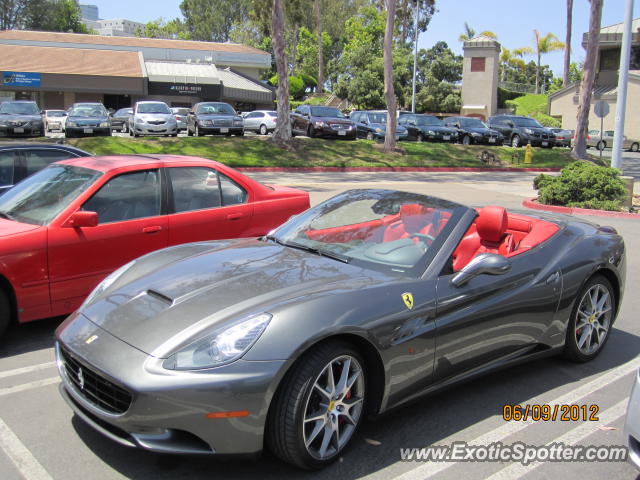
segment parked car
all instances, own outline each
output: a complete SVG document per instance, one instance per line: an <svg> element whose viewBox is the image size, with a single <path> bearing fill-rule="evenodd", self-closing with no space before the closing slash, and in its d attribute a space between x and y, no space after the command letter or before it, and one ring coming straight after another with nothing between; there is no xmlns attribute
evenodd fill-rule
<svg viewBox="0 0 640 480"><path fill-rule="evenodd" d="M636 469L640 470L640 371L636 373L627 408L623 438L628 448L628 462L632 464Z"/></svg>
<svg viewBox="0 0 640 480"><path fill-rule="evenodd" d="M333 107L310 105L299 105L291 115L291 126L293 135L305 135L311 137L336 138L343 137L347 139L356 139L356 129L354 124L351 120L346 118L339 109Z"/></svg>
<svg viewBox="0 0 640 480"><path fill-rule="evenodd" d="M50 132L56 130L64 132L67 116L67 112L64 110L45 110L43 113L43 118L44 122L45 132Z"/></svg>
<svg viewBox="0 0 640 480"><path fill-rule="evenodd" d="M600 130L589 130L587 137L587 148L592 147L596 148L598 150L602 150L613 147L614 137L614 131L612 130L604 131L601 138ZM623 149L625 150L638 151L639 142L630 140L625 136L623 136Z"/></svg>
<svg viewBox="0 0 640 480"><path fill-rule="evenodd" d="M555 137L555 145L559 147L571 147L572 139L574 135L574 131L560 128L549 128L554 133Z"/></svg>
<svg viewBox="0 0 640 480"><path fill-rule="evenodd" d="M158 101L141 101L134 105L133 112L129 119L129 132L131 136L137 137L143 135L152 135L177 136L178 132L177 121L166 103Z"/></svg>
<svg viewBox="0 0 640 480"><path fill-rule="evenodd" d="M187 131L187 120L188 114L190 110L189 108L181 107L172 107L171 110L174 115L175 116L178 128L178 132Z"/></svg>
<svg viewBox="0 0 640 480"><path fill-rule="evenodd" d="M504 141L503 135L499 131L489 128L482 120L472 117L454 116L456 117L449 117L444 120L444 124L457 130L459 139L461 143L467 145L472 144L495 145L503 145Z"/></svg>
<svg viewBox="0 0 640 480"><path fill-rule="evenodd" d="M65 137L68 138L83 136L112 136L111 124L111 120L107 111L101 103L91 103L78 103L74 104L67 118L65 128Z"/></svg>
<svg viewBox="0 0 640 480"><path fill-rule="evenodd" d="M387 115L386 111L353 111L350 117L356 126L358 138L365 138L369 140L384 140L386 131L387 121ZM396 127L396 140L403 140L408 137L408 133L405 127L398 124Z"/></svg>
<svg viewBox="0 0 640 480"><path fill-rule="evenodd" d="M5 101L0 104L0 136L10 137L35 136L33 137L45 136L44 121L36 102L19 100L20 101Z"/></svg>
<svg viewBox="0 0 640 480"><path fill-rule="evenodd" d="M218 135L231 135L244 136L244 124L243 119L235 110L231 105L223 102L202 102L194 105L187 118L187 134L190 136L195 135L196 137L209 134Z"/></svg>
<svg viewBox="0 0 640 480"><path fill-rule="evenodd" d="M0 276L6 280L0 283L0 330L4 330L10 321L25 322L46 317L68 314L79 306L87 295L106 275L132 260L151 251L173 245L217 239L264 235L290 217L310 207L307 192L284 187L263 185L222 164L201 158L161 155L156 157L145 155L76 158L55 163L25 179L0 197Z"/></svg>
<svg viewBox="0 0 640 480"><path fill-rule="evenodd" d="M399 115L398 124L406 128L408 133L407 138L420 142L425 141L448 142L453 143L458 140L458 134L456 129L445 126L443 121L434 116L430 115L407 113Z"/></svg>
<svg viewBox="0 0 640 480"><path fill-rule="evenodd" d="M498 131L503 135L505 142L514 147L518 147L529 144L535 147L553 148L555 144L555 135L548 128L544 127L534 118L514 115L496 115L489 118L488 123L488 127Z"/></svg>
<svg viewBox="0 0 640 480"><path fill-rule="evenodd" d="M133 109L129 107L125 108L121 108L111 115L111 121L112 129L124 133L128 133L128 125L130 116L133 115Z"/></svg>
<svg viewBox="0 0 640 480"><path fill-rule="evenodd" d="M277 115L277 111L261 110L255 110L257 111L247 112L243 114L244 124L245 131L252 131L260 134L261 135L267 135L275 130Z"/></svg>
<svg viewBox="0 0 640 480"><path fill-rule="evenodd" d="M561 354L575 362L586 362L600 355L613 328L625 285L626 254L623 238L612 229L569 217L511 212L493 205L477 209L433 197L389 190L367 189L344 192L295 217L261 239L192 244L159 251L128 264L98 286L86 302L56 330L56 357L62 384L61 392L80 419L100 433L120 443L162 453L255 454L267 446L279 458L298 467L314 470L342 457L366 417L379 415L418 398L523 361Z"/></svg>
<svg viewBox="0 0 640 480"><path fill-rule="evenodd" d="M7 191L17 183L52 163L61 160L69 158L91 156L91 154L77 148L66 145L51 143L12 143L6 142L0 144L0 195Z"/></svg>

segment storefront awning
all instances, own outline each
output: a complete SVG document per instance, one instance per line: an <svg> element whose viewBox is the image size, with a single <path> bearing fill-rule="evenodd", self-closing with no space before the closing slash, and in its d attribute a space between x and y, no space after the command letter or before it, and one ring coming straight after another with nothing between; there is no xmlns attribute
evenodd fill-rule
<svg viewBox="0 0 640 480"><path fill-rule="evenodd" d="M216 66L212 64L189 63L183 62L169 62L147 61L145 63L149 82L196 84L215 85L220 84L220 78Z"/></svg>
<svg viewBox="0 0 640 480"><path fill-rule="evenodd" d="M219 70L220 79L223 86L222 96L224 100L236 100L259 104L269 104L273 102L274 98L273 91L256 81L251 80L228 69Z"/></svg>

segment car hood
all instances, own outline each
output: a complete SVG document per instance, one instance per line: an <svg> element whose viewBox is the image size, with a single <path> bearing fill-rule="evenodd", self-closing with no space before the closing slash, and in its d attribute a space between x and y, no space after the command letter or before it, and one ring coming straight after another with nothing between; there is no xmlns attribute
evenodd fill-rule
<svg viewBox="0 0 640 480"><path fill-rule="evenodd" d="M169 356L177 346L185 344L228 322L254 314L269 312L286 302L301 301L310 297L352 288L362 288L363 283L377 283L383 275L374 272L271 242L247 239L191 244L167 249L145 257L110 288L84 308L81 313L110 334L146 353L162 358Z"/></svg>
<svg viewBox="0 0 640 480"><path fill-rule="evenodd" d="M24 115L6 114L2 114L0 117L0 122L5 121L33 121L42 120L42 115Z"/></svg>
<svg viewBox="0 0 640 480"><path fill-rule="evenodd" d="M144 120L144 121L155 120L165 120L165 121L171 118L173 118L173 114L166 114L146 113L139 113L135 115L136 118L140 118Z"/></svg>
<svg viewBox="0 0 640 480"><path fill-rule="evenodd" d="M108 117L106 116L95 117L93 116L70 116L69 115L68 120L75 122L97 122L99 123L104 122L108 122Z"/></svg>
<svg viewBox="0 0 640 480"><path fill-rule="evenodd" d="M0 219L0 237L6 237L15 235L23 233L40 228L42 228L38 225L33 225L5 219Z"/></svg>

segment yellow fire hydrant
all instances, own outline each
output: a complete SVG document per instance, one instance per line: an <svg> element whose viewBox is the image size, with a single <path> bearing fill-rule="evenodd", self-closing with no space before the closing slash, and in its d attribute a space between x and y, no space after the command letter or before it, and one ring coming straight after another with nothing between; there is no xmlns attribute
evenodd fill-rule
<svg viewBox="0 0 640 480"><path fill-rule="evenodd" d="M527 144L525 150L525 154L524 163L529 164L533 163L532 162L533 150L531 144Z"/></svg>

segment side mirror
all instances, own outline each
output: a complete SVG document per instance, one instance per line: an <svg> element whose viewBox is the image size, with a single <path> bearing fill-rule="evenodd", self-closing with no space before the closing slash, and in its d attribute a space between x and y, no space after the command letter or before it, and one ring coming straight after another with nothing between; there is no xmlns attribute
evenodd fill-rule
<svg viewBox="0 0 640 480"><path fill-rule="evenodd" d="M452 278L450 283L456 287L461 287L476 276L484 274L499 275L506 273L511 269L511 263L509 259L501 255L490 253L485 253L477 256Z"/></svg>
<svg viewBox="0 0 640 480"><path fill-rule="evenodd" d="M64 228L69 228L94 227L98 225L98 213L91 211L77 211L71 215L63 225Z"/></svg>

